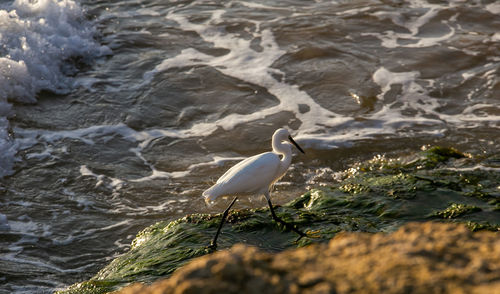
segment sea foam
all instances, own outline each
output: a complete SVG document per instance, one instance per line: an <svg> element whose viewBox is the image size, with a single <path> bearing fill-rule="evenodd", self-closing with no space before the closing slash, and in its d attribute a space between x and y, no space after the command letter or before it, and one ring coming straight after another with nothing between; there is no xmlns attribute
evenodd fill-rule
<svg viewBox="0 0 500 294"><path fill-rule="evenodd" d="M73 88L73 79L68 75L75 75L77 68L77 63L89 63L94 57L110 54L110 49L97 43L94 38L96 31L90 22L85 17L84 10L75 2L71 0L17 0L8 5L0 6L0 156L0 177L12 172L12 167L17 148L8 130L9 126L8 118L12 111L12 107L9 101L28 103L36 103L36 94L43 89L60 94L68 93Z"/></svg>

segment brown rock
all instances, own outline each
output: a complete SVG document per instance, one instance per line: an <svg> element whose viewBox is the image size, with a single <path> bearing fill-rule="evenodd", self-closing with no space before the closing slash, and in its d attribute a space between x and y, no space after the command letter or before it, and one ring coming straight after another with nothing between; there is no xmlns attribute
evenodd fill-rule
<svg viewBox="0 0 500 294"><path fill-rule="evenodd" d="M319 244L275 254L264 253L255 248L239 244L230 249L196 259L174 273L170 278L148 286L138 284L123 289L119 294L202 293L254 293L258 294L273 293L469 293L500 293L500 234L493 232L471 232L463 225L435 223L409 223L392 234L346 233L339 234L327 244Z"/></svg>

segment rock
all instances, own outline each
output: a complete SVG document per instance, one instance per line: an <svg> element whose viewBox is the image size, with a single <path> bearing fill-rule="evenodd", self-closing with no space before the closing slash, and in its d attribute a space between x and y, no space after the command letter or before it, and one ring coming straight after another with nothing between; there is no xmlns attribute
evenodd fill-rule
<svg viewBox="0 0 500 294"><path fill-rule="evenodd" d="M240 242L257 247L266 252L276 252L317 243L327 243L333 237L342 232L390 232L409 222L439 221L465 224L470 231L489 230L497 233L500 228L500 175L498 171L498 157L473 156L461 153L452 148L433 147L418 153L402 158L391 159L384 156L377 156L370 160L358 163L343 172L320 173L315 181L321 181L323 185L319 185L289 203L275 208L277 214L286 221L294 224L303 231L316 232L315 238L303 238L296 243L297 234L287 231L273 221L268 208L231 210L226 224L218 241L219 249L227 249ZM75 284L57 293L66 294L80 293L96 294L112 292L135 282L151 283L168 277L179 268L193 259L210 253L207 247L214 235L220 220L220 215L192 214L176 220L168 220L156 223L138 233L129 251L116 258L89 280ZM316 283L317 275L308 273L300 283L313 284L327 292L331 284ZM280 274L272 274L279 278Z"/></svg>
<svg viewBox="0 0 500 294"><path fill-rule="evenodd" d="M326 244L316 244L275 254L264 253L254 247L238 244L229 249L198 258L178 270L168 279L157 282L150 286L138 284L125 288L117 293L121 294L186 293L330 293L500 293L500 239L497 232L471 232L465 225L428 222L426 223L409 223L392 234L378 233L341 233L337 235Z"/></svg>

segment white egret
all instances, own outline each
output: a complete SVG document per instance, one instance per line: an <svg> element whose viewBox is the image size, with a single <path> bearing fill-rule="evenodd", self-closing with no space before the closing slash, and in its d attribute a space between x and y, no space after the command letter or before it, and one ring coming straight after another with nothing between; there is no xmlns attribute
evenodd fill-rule
<svg viewBox="0 0 500 294"><path fill-rule="evenodd" d="M223 213L221 222L215 235L210 247L215 249L217 245L217 239L230 209L240 195L264 195L267 200L273 219L283 225L288 229L293 231L300 235L299 239L306 235L293 226L285 222L275 214L270 197L270 191L275 182L282 178L288 169L291 163L292 155L291 144L285 141L290 142L297 147L300 152L305 153L299 145L295 142L286 129L281 128L276 130L272 137L272 152L266 152L248 158L240 162L231 168L223 175L218 180L212 187L203 192L206 201L213 201L220 196L228 196L232 195L236 196L231 203Z"/></svg>

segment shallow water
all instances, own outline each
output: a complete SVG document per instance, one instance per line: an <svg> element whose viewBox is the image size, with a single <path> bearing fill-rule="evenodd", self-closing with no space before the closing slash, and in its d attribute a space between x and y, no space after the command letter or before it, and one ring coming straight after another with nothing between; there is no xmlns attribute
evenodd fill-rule
<svg viewBox="0 0 500 294"><path fill-rule="evenodd" d="M451 146L476 154L497 152L500 144L500 79L500 5L494 1L287 1L221 1L72 1L38 0L0 3L0 91L0 244L0 293L50 292L94 275L106 262L125 251L134 235L147 225L195 212L218 212L227 204L223 201L208 208L199 195L238 159L269 149L272 132L279 127L288 127L307 154L295 156L292 168L273 193L276 204L284 202L315 186L325 169L339 170L380 153L399 157L429 144ZM239 200L238 207L258 207L266 204L260 200ZM23 31L26 40L16 37Z"/></svg>

